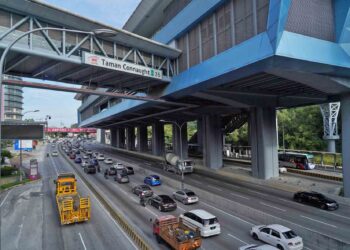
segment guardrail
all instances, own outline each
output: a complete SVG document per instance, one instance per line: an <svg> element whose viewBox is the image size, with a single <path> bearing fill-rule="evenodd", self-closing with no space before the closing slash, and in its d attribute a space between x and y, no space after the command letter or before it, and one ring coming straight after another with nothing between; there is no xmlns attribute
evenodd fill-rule
<svg viewBox="0 0 350 250"><path fill-rule="evenodd" d="M67 160L67 162L70 164L77 174L90 190L96 197L106 209L110 214L112 217L121 227L139 248L139 249L144 250L151 250L152 248L148 242L140 235L137 232L127 221L123 216L123 215L114 209L112 207L108 202L108 201L104 199L88 180L80 172L77 168L70 160L62 150L61 146L58 146L60 154Z"/></svg>

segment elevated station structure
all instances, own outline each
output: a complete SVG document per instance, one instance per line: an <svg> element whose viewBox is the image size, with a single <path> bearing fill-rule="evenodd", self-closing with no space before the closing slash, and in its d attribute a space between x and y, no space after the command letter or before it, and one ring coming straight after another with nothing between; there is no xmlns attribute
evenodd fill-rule
<svg viewBox="0 0 350 250"><path fill-rule="evenodd" d="M83 88L163 99L162 103L140 100L128 100L106 96L99 96L80 93L75 97L83 102L78 111L78 119L81 127L95 127L110 131L112 146L144 152L151 147L151 153L160 156L164 154L164 123L171 122L183 123L198 120L197 143L202 146L204 163L208 168L222 168L222 131L231 130L244 119L248 119L250 140L252 147L252 172L255 177L266 179L278 176L276 125L276 109L341 101L342 108L343 167L345 195L350 197L350 154L346 152L350 147L350 116L349 78L350 74L349 46L350 2L343 0L316 0L312 1L286 0L143 0L122 29L117 29L37 1L14 0L10 1L0 0L0 50L4 49L14 39L24 32L45 26L90 31L103 28L111 29L118 33L109 38L61 31L34 32L16 44L7 59L5 70L6 74L81 84ZM176 125L173 130L175 141L174 151L184 150L183 155L187 152L187 138L185 124L181 131Z"/></svg>
<svg viewBox="0 0 350 250"><path fill-rule="evenodd" d="M110 130L112 145L116 147L142 151L146 150L147 135L152 134L151 145L151 154L164 155L164 130L162 120L173 122L198 121L197 141L203 148L203 163L210 168L221 168L223 164L222 159L222 133L238 114L248 114L249 134L252 147L252 172L255 177L266 179L278 176L278 166L276 128L276 109L334 102L349 103L342 108L343 130L343 150L350 149L350 104L349 90L350 85L349 12L350 2L342 0L318 0L312 1L290 0L227 0L157 1L143 0L123 28L176 48L183 51L176 63L179 74L174 75L168 84L158 86L148 92L166 99L192 105L179 108L136 101L126 100L112 106L106 99L98 98L90 102L84 101L79 110L80 126L92 126ZM345 158L350 154L345 153L343 163L345 194L350 197L350 161ZM152 133L147 133L146 126L152 126ZM185 138L182 145L187 145ZM175 136L175 144L179 137ZM99 110L104 112L93 112Z"/></svg>

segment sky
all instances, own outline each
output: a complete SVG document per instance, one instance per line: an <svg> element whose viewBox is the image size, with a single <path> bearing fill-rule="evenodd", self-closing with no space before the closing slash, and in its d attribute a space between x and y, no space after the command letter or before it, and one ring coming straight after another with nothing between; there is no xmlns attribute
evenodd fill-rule
<svg viewBox="0 0 350 250"><path fill-rule="evenodd" d="M23 119L28 119L32 118L36 120L44 120L47 115L51 115L51 119L48 122L50 126L61 127L65 126L68 127L77 122L77 110L81 103L81 102L74 99L75 93L56 92L54 91L26 88L24 88L24 100L23 111L40 110L39 112L26 114ZM44 2L97 21L110 25L114 27L121 28L138 5L141 0L41 0Z"/></svg>

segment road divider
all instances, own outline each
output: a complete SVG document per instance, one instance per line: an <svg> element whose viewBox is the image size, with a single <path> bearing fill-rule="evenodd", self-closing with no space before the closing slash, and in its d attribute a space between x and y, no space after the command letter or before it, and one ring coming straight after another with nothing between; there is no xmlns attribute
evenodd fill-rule
<svg viewBox="0 0 350 250"><path fill-rule="evenodd" d="M151 250L152 248L148 242L140 235L137 232L133 227L133 226L129 224L122 214L115 210L100 194L87 179L77 168L70 160L62 150L59 144L58 148L60 153L64 158L72 167L80 178L100 202L110 214L112 217L124 231L133 241L137 246L139 249L144 250Z"/></svg>

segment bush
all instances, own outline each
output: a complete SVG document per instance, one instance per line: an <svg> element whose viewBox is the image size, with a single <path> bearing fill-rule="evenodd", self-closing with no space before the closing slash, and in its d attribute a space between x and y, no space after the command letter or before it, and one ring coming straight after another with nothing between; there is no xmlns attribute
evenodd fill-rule
<svg viewBox="0 0 350 250"><path fill-rule="evenodd" d="M11 166L5 166L1 167L1 176L11 176L14 171L17 171L17 169Z"/></svg>

